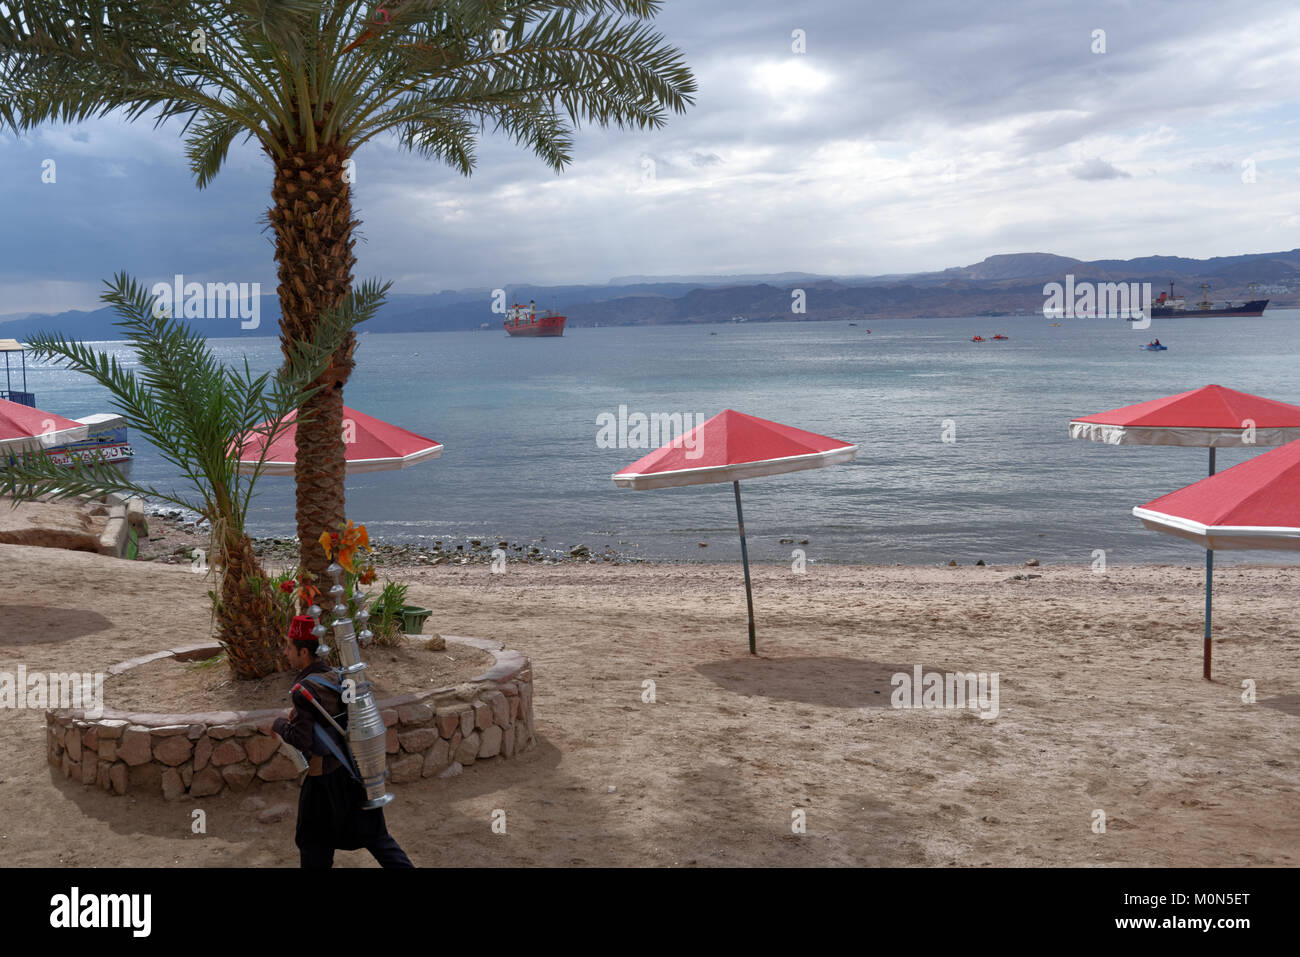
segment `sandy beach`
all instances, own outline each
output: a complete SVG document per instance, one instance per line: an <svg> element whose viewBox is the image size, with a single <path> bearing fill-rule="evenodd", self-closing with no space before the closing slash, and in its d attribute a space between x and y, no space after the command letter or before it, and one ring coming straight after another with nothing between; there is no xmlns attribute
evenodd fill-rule
<svg viewBox="0 0 1300 957"><path fill-rule="evenodd" d="M1295 605L1300 568L1226 567L1216 575L1216 681L1200 678L1202 566L1113 567L1101 576L1088 566L890 567L812 566L800 576L785 566L754 567L760 657L748 656L741 570L729 565L509 565L501 576L480 565L403 569L413 600L436 610L424 631L495 638L533 658L538 747L512 760L481 763L454 777L397 786L388 824L417 865L795 865L1122 865L1155 866L1294 865L1300 856L1300 678ZM292 816L270 825L240 796L167 803L159 796L114 797L64 780L45 760L43 712L5 709L0 714L0 846L6 865L297 866ZM0 546L0 670L98 670L129 657L210 637L206 583L187 568L34 547ZM970 709L891 708L891 675L922 670L998 673L999 716L987 721ZM258 792L267 805L297 800L291 781ZM376 866L360 852L338 854L337 866ZM190 833L194 806L207 812L208 834ZM507 833L492 833L495 810L506 811ZM807 833L792 833L792 813L803 810ZM1242 703L1245 680L1254 681L1256 703ZM1106 833L1093 833L1097 810L1105 813ZM654 681L654 702L642 701L645 681Z"/></svg>

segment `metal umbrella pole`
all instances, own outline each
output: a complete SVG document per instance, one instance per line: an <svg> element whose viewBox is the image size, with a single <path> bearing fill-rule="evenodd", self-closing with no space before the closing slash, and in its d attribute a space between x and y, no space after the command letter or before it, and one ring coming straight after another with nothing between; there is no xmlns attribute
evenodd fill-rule
<svg viewBox="0 0 1300 957"><path fill-rule="evenodd" d="M747 547L741 502L739 480L733 482L744 572L748 613L748 624L750 653L756 655L756 641L750 572L747 553Z"/></svg>
<svg viewBox="0 0 1300 957"><path fill-rule="evenodd" d="M1207 680L1211 680L1211 661L1212 653L1211 634L1212 612L1212 583L1214 550L1207 549L1206 554L1205 624L1204 629L1203 654L1203 677ZM1209 475L1214 476L1216 469L1216 451L1215 447L1209 447Z"/></svg>

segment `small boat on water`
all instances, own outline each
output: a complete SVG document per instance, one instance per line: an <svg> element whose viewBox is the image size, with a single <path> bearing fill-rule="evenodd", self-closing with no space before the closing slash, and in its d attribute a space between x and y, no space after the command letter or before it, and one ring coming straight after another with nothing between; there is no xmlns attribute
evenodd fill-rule
<svg viewBox="0 0 1300 957"><path fill-rule="evenodd" d="M528 305L515 304L510 307L504 325L506 332L513 337L559 337L563 335L566 317L547 310L537 313L535 302L531 301Z"/></svg>
<svg viewBox="0 0 1300 957"><path fill-rule="evenodd" d="M101 413L74 419L88 426L88 434L85 440L51 448L45 452L58 465L71 466L75 458L92 465L94 462L115 463L127 462L134 457L134 451L127 438L127 426L122 416L109 413Z"/></svg>
<svg viewBox="0 0 1300 957"><path fill-rule="evenodd" d="M1167 351L1168 347L1160 343L1157 340L1140 347L1148 351Z"/></svg>
<svg viewBox="0 0 1300 957"><path fill-rule="evenodd" d="M973 342L982 342L987 341L983 337L976 335L970 340Z"/></svg>
<svg viewBox="0 0 1300 957"><path fill-rule="evenodd" d="M994 340L1005 340L1009 339L1009 337L1001 334L997 334L991 338Z"/></svg>

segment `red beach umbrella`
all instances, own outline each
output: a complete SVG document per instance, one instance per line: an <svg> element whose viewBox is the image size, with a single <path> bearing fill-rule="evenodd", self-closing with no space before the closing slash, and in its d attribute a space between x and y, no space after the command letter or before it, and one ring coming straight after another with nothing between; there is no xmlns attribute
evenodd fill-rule
<svg viewBox="0 0 1300 957"><path fill-rule="evenodd" d="M344 440L346 447L346 473L350 475L378 471L402 469L421 461L438 457L444 446L435 441L344 406L343 411ZM262 468L263 474L293 476L296 455L296 410L285 417L288 424L271 444ZM240 451L239 470L248 474L256 466L266 445L266 435L251 434Z"/></svg>
<svg viewBox="0 0 1300 957"><path fill-rule="evenodd" d="M1300 407L1212 384L1190 391L1075 419L1070 422L1070 437L1100 442L1111 445L1158 445L1209 448L1209 475L1215 475L1216 447L1276 446L1300 439ZM1205 677L1209 679L1212 603L1213 545L1206 550L1205 653Z"/></svg>
<svg viewBox="0 0 1300 957"><path fill-rule="evenodd" d="M54 446L85 440L88 433L87 425L61 416L0 398L0 452L9 453L44 450Z"/></svg>
<svg viewBox="0 0 1300 957"><path fill-rule="evenodd" d="M1300 550L1300 440L1271 451L1133 509L1133 514L1149 529L1191 540L1211 551L1215 549L1267 549ZM1203 677L1211 677L1211 648L1208 636L1204 644Z"/></svg>
<svg viewBox="0 0 1300 957"><path fill-rule="evenodd" d="M747 596L750 653L757 654L751 584L740 492L740 480L828 466L855 460L857 445L727 409L612 476L616 486L635 489L649 489L726 482L733 483Z"/></svg>
<svg viewBox="0 0 1300 957"><path fill-rule="evenodd" d="M1192 447L1276 446L1300 439L1300 407L1216 385L1208 385L1191 391L1074 419L1070 423L1070 437L1118 445L1162 445Z"/></svg>

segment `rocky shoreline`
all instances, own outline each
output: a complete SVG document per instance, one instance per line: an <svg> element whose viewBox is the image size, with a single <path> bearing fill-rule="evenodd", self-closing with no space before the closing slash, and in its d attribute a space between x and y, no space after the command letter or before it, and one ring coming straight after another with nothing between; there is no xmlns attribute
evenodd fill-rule
<svg viewBox="0 0 1300 957"><path fill-rule="evenodd" d="M491 541L475 538L461 540L436 540L432 546L377 542L371 542L371 559L376 567L411 566L433 566L445 564L489 564L503 557L506 563L552 564L563 563L593 563L607 562L612 564L639 563L644 559L618 554L607 546L603 552L594 552L583 543L566 550L544 547L545 539L526 544L504 540ZM299 546L298 538L255 539L255 553L267 564L291 564L297 562Z"/></svg>
<svg viewBox="0 0 1300 957"><path fill-rule="evenodd" d="M459 539L448 537L429 545L372 541L371 559L376 568L430 567L446 565L491 565L494 560L493 552L500 548L508 565L641 564L663 565L694 564L690 562L646 558L620 553L609 546L597 550L582 543L568 548L548 548L545 537L531 542L515 542L504 539L469 538ZM197 556L196 550L208 548L207 524L174 509L146 506L149 525L148 541L141 540L138 560L174 564L192 564ZM278 571L298 565L298 538L253 538L254 551L267 570ZM808 539L781 538L781 544L808 545ZM1037 557L1010 565L1039 566ZM958 567L956 559L934 564ZM1017 575L1018 581L1042 577L1035 575ZM985 560L979 559L973 565L986 566ZM901 568L904 563L887 563Z"/></svg>
<svg viewBox="0 0 1300 957"><path fill-rule="evenodd" d="M608 546L599 552L582 543L567 549L548 548L545 538L530 542L513 542L506 539L491 540L480 538L455 539L448 537L430 545L372 541L371 559L377 568L418 567L447 565L492 564L495 551L503 552L505 563L546 565L563 563L616 564L645 563L645 559L618 553ZM161 508L149 515L149 540L140 542L139 560L173 564L190 564L196 559L197 550L208 548L207 523L188 518L178 510ZM253 538L254 551L266 568L275 569L297 565L299 545L297 537L287 538Z"/></svg>

